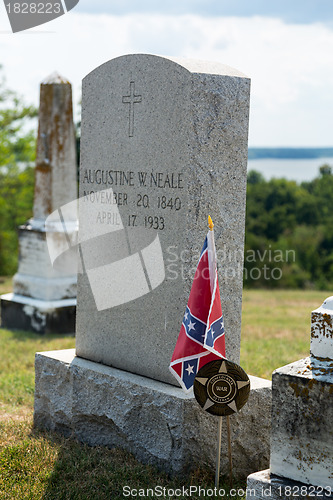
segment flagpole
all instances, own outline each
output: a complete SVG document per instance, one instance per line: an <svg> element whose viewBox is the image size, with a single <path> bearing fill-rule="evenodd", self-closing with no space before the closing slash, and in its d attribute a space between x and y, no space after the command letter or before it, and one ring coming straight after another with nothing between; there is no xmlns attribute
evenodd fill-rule
<svg viewBox="0 0 333 500"><path fill-rule="evenodd" d="M220 416L218 422L217 446L216 464L215 485L215 486L218 491L219 487L220 465L221 451L222 431L222 416Z"/></svg>
<svg viewBox="0 0 333 500"><path fill-rule="evenodd" d="M229 467L229 478L230 486L232 489L233 485L233 481L232 474L233 476L232 458L231 439L231 432L230 419L230 415L228 415L227 418L227 429L228 443L228 447Z"/></svg>
<svg viewBox="0 0 333 500"><path fill-rule="evenodd" d="M214 224L209 214L208 219L209 232L208 236L210 239L210 244L208 248L208 256L210 271L210 279L211 293L213 294L215 276L216 272L215 248L214 235ZM219 486L220 467L221 455L222 429L222 415L218 421L217 443L216 466L215 482L215 486L218 490Z"/></svg>
<svg viewBox="0 0 333 500"><path fill-rule="evenodd" d="M215 278L216 268L215 247L214 236L214 225L210 215L208 216L209 236L211 245L210 246L210 251L208 254L210 270L210 275L211 293L213 293L214 282ZM222 417L219 417L218 430L218 445L216 461L216 470L215 485L218 489L219 482L220 466L221 446L222 426ZM229 470L229 477L230 485L232 488L232 458L231 439L231 435L230 418L228 414L227 419L227 434L228 448Z"/></svg>
<svg viewBox="0 0 333 500"><path fill-rule="evenodd" d="M210 240L210 244L208 247L208 257L210 276L210 282L211 292L213 295L215 277L216 269L215 248L214 235L214 224L209 214L208 219L209 232L208 236Z"/></svg>

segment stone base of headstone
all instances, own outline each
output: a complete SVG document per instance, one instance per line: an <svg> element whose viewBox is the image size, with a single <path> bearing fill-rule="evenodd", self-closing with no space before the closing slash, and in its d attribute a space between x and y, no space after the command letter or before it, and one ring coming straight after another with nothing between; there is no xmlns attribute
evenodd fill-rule
<svg viewBox="0 0 333 500"><path fill-rule="evenodd" d="M132 452L137 459L144 463L149 463L172 474L185 473L200 466L209 466L215 470L218 419L201 409L192 394L186 395L182 390L171 385L77 357L74 349L36 353L35 366L36 385L35 394L34 422L36 426L60 432L93 446L119 447ZM251 376L251 391L248 404L239 413L231 416L234 477L243 478L255 470L268 466L269 451L271 397L271 381ZM223 429L221 473L228 474L226 423Z"/></svg>
<svg viewBox="0 0 333 500"><path fill-rule="evenodd" d="M53 333L75 333L76 298L49 301L45 301L16 294L11 293L0 296L1 314L1 327L5 328L32 331L42 334Z"/></svg>
<svg viewBox="0 0 333 500"><path fill-rule="evenodd" d="M332 489L328 487L326 488L319 486L306 484L299 482L279 477L271 474L269 469L250 474L247 481L246 498L248 500L275 500L298 499L302 499L302 500L311 498L324 500L333 499L333 494Z"/></svg>

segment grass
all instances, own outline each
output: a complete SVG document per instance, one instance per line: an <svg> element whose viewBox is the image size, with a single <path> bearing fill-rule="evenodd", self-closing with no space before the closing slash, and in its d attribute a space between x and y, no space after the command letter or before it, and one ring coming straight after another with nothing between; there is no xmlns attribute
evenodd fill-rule
<svg viewBox="0 0 333 500"><path fill-rule="evenodd" d="M10 277L1 277L0 275L0 294L4 294L7 293L12 292L12 278Z"/></svg>
<svg viewBox="0 0 333 500"><path fill-rule="evenodd" d="M153 488L157 485L170 489L193 485L212 488L214 484L214 471L198 470L185 478L171 479L154 468L138 463L131 454L118 449L90 448L75 441L56 434L34 429L32 420L34 385L34 356L36 351L73 348L76 340L70 336L51 335L43 336L28 332L14 332L0 328L0 499L61 499L86 500L123 499L123 486L128 485L140 495L140 489ZM241 364L248 373L269 378L273 369L308 355L310 338L310 313L331 293L312 291L277 291L245 290L243 300L243 310ZM0 293L10 292L11 280L0 280ZM244 499L244 496L232 496L237 500ZM193 494L189 497L194 500L200 497ZM245 488L244 483L235 487ZM232 498L226 493L224 499ZM221 487L228 489L223 482ZM164 498L176 498L171 495Z"/></svg>
<svg viewBox="0 0 333 500"><path fill-rule="evenodd" d="M5 353L5 356L1 355L0 360L0 391L2 404L6 405L7 410L22 405L32 407L34 394L34 363L35 353L39 351L47 351L59 349L66 349L75 347L75 336L63 335L54 336L50 335L41 336L31 332L12 331L0 329L0 353Z"/></svg>
<svg viewBox="0 0 333 500"><path fill-rule="evenodd" d="M203 487L211 486L213 481L212 475L199 470L185 481L180 479L170 480L166 474L160 473L153 467L141 465L128 453L118 449L109 450L104 448L90 448L77 442L58 435L31 429L33 423L29 419L22 422L11 422L1 423L2 441L0 448L0 498L5 499L78 499L82 500L101 499L123 499L123 487L128 484L131 489L139 489L153 488L157 485L170 489L180 488L184 485L199 484ZM193 494L192 499L200 498Z"/></svg>
<svg viewBox="0 0 333 500"><path fill-rule="evenodd" d="M53 433L33 429L31 415L21 420L10 418L0 420L1 441L0 446L0 499L41 499L45 500L58 499L89 500L124 499L123 488L127 486L132 490L136 490L138 497L144 489L159 487L170 491L195 486L208 489L214 488L214 471L198 470L186 477L170 479L167 475L150 466L140 464L130 453L117 449L91 448L76 441ZM227 493L223 498L228 499L245 500L245 496L228 495L229 489L222 481L220 488L225 488ZM182 496L166 495L162 498L185 498ZM190 498L194 500L203 498L193 493ZM235 484L234 489L241 489L245 485Z"/></svg>
<svg viewBox="0 0 333 500"><path fill-rule="evenodd" d="M311 311L319 307L326 298L331 295L331 292L320 291L280 290L271 291L265 290L245 290L243 296L241 354L241 365L247 373L269 379L273 370L309 355L310 343L310 319Z"/></svg>

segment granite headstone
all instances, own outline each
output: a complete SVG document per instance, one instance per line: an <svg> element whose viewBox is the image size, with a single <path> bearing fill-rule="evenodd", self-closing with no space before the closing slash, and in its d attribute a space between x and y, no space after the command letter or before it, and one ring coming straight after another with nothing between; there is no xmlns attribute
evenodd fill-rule
<svg viewBox="0 0 333 500"><path fill-rule="evenodd" d="M231 361L239 362L245 209L250 80L235 69L216 63L174 60L150 55L129 55L114 59L97 68L83 80L80 185L80 252L83 269L78 281L78 296L76 350L78 356L176 385L168 367L179 331L197 263L207 230L207 215L211 215L214 221L222 304L225 320L227 355Z"/></svg>
<svg viewBox="0 0 333 500"><path fill-rule="evenodd" d="M214 218L221 295L227 333L227 356L234 361L239 361L245 204L247 141L250 80L237 71L219 64L191 61L179 61L148 55L129 55L110 61L93 71L83 81L79 225L79 247L82 266L78 281L76 349L36 354L34 422L36 426L60 431L90 445L117 446L130 450L141 462L153 464L171 474L184 473L199 466L215 466L216 444L216 419L202 410L192 395L173 385L175 381L168 368L179 331L197 263L207 230L207 214ZM271 382L251 376L251 391L248 405L233 417L234 475L239 478L268 465L271 394ZM227 468L227 456L222 455L222 466ZM226 437L222 436L222 448L227 449Z"/></svg>

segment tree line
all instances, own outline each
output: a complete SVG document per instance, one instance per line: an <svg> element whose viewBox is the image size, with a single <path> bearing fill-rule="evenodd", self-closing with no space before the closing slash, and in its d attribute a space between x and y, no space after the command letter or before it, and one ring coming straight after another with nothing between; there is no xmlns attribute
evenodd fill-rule
<svg viewBox="0 0 333 500"><path fill-rule="evenodd" d="M327 289L333 284L333 214L332 210L333 190L333 171L331 166L324 164L319 169L319 174L313 181L298 183L284 179L272 179L267 182L259 172L252 171L248 173L245 253L245 285L255 287L315 288L322 289ZM257 258L253 260L253 252ZM260 274L257 269L262 269ZM264 277L264 265L266 273Z"/></svg>
<svg viewBox="0 0 333 500"><path fill-rule="evenodd" d="M284 179L272 179L267 181L261 174L251 170L248 175L245 248L244 261L244 285L248 287L312 288L327 289L333 284L333 215L332 211L333 189L333 173L331 165L320 166L318 177L309 182L298 183ZM37 110L33 107L27 105L12 91L8 89L0 66L0 276L7 276L16 273L18 261L18 226L25 223L32 215L34 188L35 135Z"/></svg>
<svg viewBox="0 0 333 500"><path fill-rule="evenodd" d="M32 121L37 115L37 110L32 106L27 106L16 93L7 88L1 65L0 68L0 275L11 275L17 270L18 248L17 227L27 221L32 215L34 188L34 180L35 136L36 120Z"/></svg>

